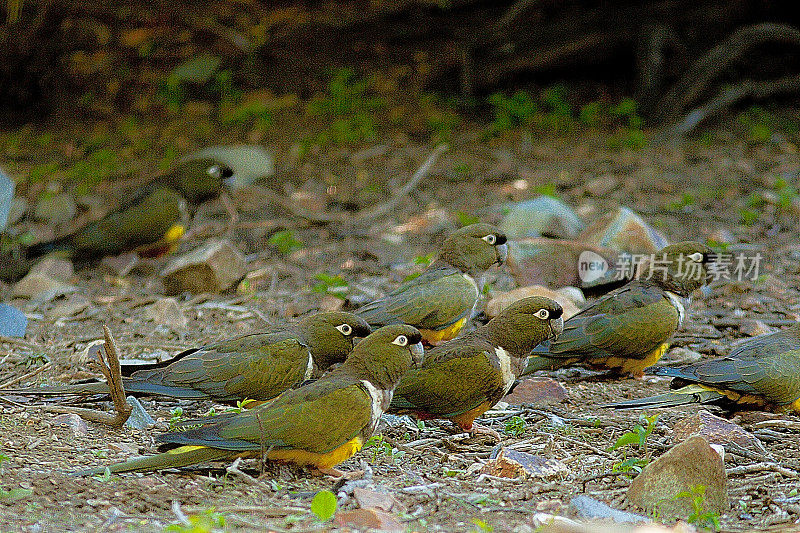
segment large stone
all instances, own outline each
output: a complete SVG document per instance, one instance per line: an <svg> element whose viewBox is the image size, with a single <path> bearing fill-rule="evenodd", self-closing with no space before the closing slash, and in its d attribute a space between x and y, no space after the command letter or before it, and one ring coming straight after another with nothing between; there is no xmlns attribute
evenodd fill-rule
<svg viewBox="0 0 800 533"><path fill-rule="evenodd" d="M12 290L13 297L20 297L38 301L46 301L60 295L75 291L75 287L53 278L45 274L33 272L29 272L26 276L13 285Z"/></svg>
<svg viewBox="0 0 800 533"><path fill-rule="evenodd" d="M626 207L620 207L615 210L607 213L592 223L578 236L577 240L588 244L611 249L618 252L625 252L633 254L648 254L656 252L668 244L666 237L646 223L638 214Z"/></svg>
<svg viewBox="0 0 800 533"><path fill-rule="evenodd" d="M0 303L0 336L15 337L23 337L26 331L28 320L24 313L18 309L4 303Z"/></svg>
<svg viewBox="0 0 800 533"><path fill-rule="evenodd" d="M171 295L179 294L185 291L194 293L211 292L220 292L229 288L246 274L246 261L244 255L227 240L213 240L187 253L175 258L161 272L166 294Z"/></svg>
<svg viewBox="0 0 800 533"><path fill-rule="evenodd" d="M234 172L229 181L232 187L241 188L251 184L260 178L270 176L275 172L274 155L261 146L253 145L218 145L204 148L188 155L181 159L177 165L179 171L180 166L198 160L207 159L214 160L230 168Z"/></svg>
<svg viewBox="0 0 800 533"><path fill-rule="evenodd" d="M12 200L14 196L15 184L0 168L0 233L4 230L8 222L11 208Z"/></svg>
<svg viewBox="0 0 800 533"><path fill-rule="evenodd" d="M521 380L503 400L510 405L531 405L539 407L553 405L560 403L567 399L568 393L566 389L561 383L549 377L543 376L533 376Z"/></svg>
<svg viewBox="0 0 800 533"><path fill-rule="evenodd" d="M489 460L479 472L499 477L510 478L536 478L545 479L565 474L570 471L563 463L555 459L510 449L505 447L500 449L496 457Z"/></svg>
<svg viewBox="0 0 800 533"><path fill-rule="evenodd" d="M77 206L75 201L71 194L67 193L59 193L52 195L47 195L41 198L37 203L34 209L34 217L38 220L47 222L48 224L61 225L71 220L75 217L77 210Z"/></svg>
<svg viewBox="0 0 800 533"><path fill-rule="evenodd" d="M74 275L74 266L70 260L55 256L46 256L32 266L29 272L35 274L41 274L53 279L64 282L68 282Z"/></svg>
<svg viewBox="0 0 800 533"><path fill-rule="evenodd" d="M732 444L761 453L766 453L764 446L757 437L740 426L730 421L715 415L706 410L700 410L694 415L680 421L673 426L672 437L674 442L681 442L694 435L702 436L711 444L719 444L724 446Z"/></svg>
<svg viewBox="0 0 800 533"><path fill-rule="evenodd" d="M536 285L544 285L550 287L574 286L579 287L593 286L612 281L618 261L617 253L610 249L575 241L540 238L526 238L509 241L509 253L508 266L517 284L521 286ZM587 254L602 262L605 273L590 282L584 282L579 269Z"/></svg>
<svg viewBox="0 0 800 533"><path fill-rule="evenodd" d="M508 212L498 227L510 238L517 238L547 236L555 238L568 239L576 237L586 226L583 222L568 205L558 199L548 196L540 196L532 199L510 205Z"/></svg>
<svg viewBox="0 0 800 533"><path fill-rule="evenodd" d="M579 309L570 299L563 294L538 285L522 287L506 292L502 292L495 294L487 304L486 309L486 315L493 318L513 303L524 298L536 296L541 296L549 298L559 303L562 307L564 312L563 317L565 320L578 313Z"/></svg>
<svg viewBox="0 0 800 533"><path fill-rule="evenodd" d="M726 474L723 460L718 453L711 448L706 440L700 436L693 436L673 447L660 457L646 466L630 485L626 497L629 503L650 512L658 512L662 518L686 518L692 511L692 499L687 497L678 497L679 493L690 492L700 486L705 486L705 509L723 514L729 507Z"/></svg>
<svg viewBox="0 0 800 533"><path fill-rule="evenodd" d="M334 518L334 524L340 527L344 527L362 531L367 531L406 532L406 527L399 520L396 515L375 509L354 509L356 510L342 511L337 512Z"/></svg>
<svg viewBox="0 0 800 533"><path fill-rule="evenodd" d="M381 511L403 513L407 511L406 506L401 503L391 493L383 491L378 491L363 487L357 487L353 489L353 495L358 503L359 507L376 509Z"/></svg>

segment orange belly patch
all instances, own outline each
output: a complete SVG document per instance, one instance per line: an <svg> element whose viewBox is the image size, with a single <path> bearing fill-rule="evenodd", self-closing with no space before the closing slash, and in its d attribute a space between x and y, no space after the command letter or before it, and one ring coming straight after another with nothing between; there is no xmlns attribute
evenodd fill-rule
<svg viewBox="0 0 800 533"><path fill-rule="evenodd" d="M278 461L294 463L300 465L309 465L321 469L331 468L350 458L363 447L363 440L360 436L352 439L346 443L329 452L320 454L303 450L273 450L267 453L267 459Z"/></svg>
<svg viewBox="0 0 800 533"><path fill-rule="evenodd" d="M436 330L420 329L424 341L430 344L434 345L438 343L450 340L456 337L466 323L467 319L466 317L440 330Z"/></svg>
<svg viewBox="0 0 800 533"><path fill-rule="evenodd" d="M655 350L641 359L620 357L609 357L605 359L593 362L593 366L600 366L611 369L617 369L622 374L630 374L637 377L643 376L644 370L658 362L669 347L669 343L663 343Z"/></svg>
<svg viewBox="0 0 800 533"><path fill-rule="evenodd" d="M458 426L467 431L472 429L474 420L491 408L493 404L487 402L483 402L475 408L450 418L450 420L457 424Z"/></svg>

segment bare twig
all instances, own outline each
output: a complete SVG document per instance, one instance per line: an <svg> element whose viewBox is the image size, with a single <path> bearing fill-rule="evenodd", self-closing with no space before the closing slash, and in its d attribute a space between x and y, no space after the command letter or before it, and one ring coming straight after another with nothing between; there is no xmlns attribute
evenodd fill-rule
<svg viewBox="0 0 800 533"><path fill-rule="evenodd" d="M800 45L800 30L783 24L762 23L741 28L730 35L726 40L714 47L692 65L659 103L657 107L664 122L675 122L685 108L693 102L708 88L712 81L743 55L755 47L770 41Z"/></svg>
<svg viewBox="0 0 800 533"><path fill-rule="evenodd" d="M226 472L230 473L239 477L248 484L253 485L262 485L257 479L242 471L238 467L243 457L237 457L231 465L226 468Z"/></svg>
<svg viewBox="0 0 800 533"><path fill-rule="evenodd" d="M52 364L49 362L32 371L16 378L10 380L4 383L0 384L0 389L4 389L21 382L27 379L35 376L42 372L51 368Z"/></svg>
<svg viewBox="0 0 800 533"><path fill-rule="evenodd" d="M755 429L770 428L779 428L795 430L800 430L800 421L781 419L777 419L773 420L766 420L759 422L751 424L751 427Z"/></svg>
<svg viewBox="0 0 800 533"><path fill-rule="evenodd" d="M675 137L688 134L704 120L721 112L746 98L764 99L779 93L791 93L800 91L800 75L783 77L775 80L757 82L749 80L724 89L714 98L704 105L696 108L689 112L680 122L669 128L664 137Z"/></svg>
<svg viewBox="0 0 800 533"><path fill-rule="evenodd" d="M348 222L356 222L361 223L376 219L392 210L405 198L410 194L428 174L431 168L442 154L450 148L447 144L441 144L436 147L403 187L396 190L388 200L369 209L361 211Z"/></svg>
<svg viewBox="0 0 800 533"><path fill-rule="evenodd" d="M753 473L758 472L776 472L786 477L793 478L800 477L800 473L775 463L770 463L763 462L735 467L726 469L727 476Z"/></svg>

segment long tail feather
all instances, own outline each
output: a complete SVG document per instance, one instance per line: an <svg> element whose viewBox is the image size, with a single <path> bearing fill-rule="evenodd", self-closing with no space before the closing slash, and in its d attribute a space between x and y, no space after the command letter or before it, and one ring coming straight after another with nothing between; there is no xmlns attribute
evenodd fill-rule
<svg viewBox="0 0 800 533"><path fill-rule="evenodd" d="M107 468L113 473L144 471L154 471L167 468L177 468L196 464L208 461L223 459L236 456L239 452L202 446L188 445L176 448L163 453L150 456L137 457L121 463L74 472L72 476L89 476L103 474Z"/></svg>
<svg viewBox="0 0 800 533"><path fill-rule="evenodd" d="M710 403L725 398L723 394L718 391L704 387L701 385L693 384L662 394L648 397L601 405L601 407L619 409L638 409L651 407L658 408L670 407L695 403Z"/></svg>
<svg viewBox="0 0 800 533"><path fill-rule="evenodd" d="M569 360L536 355L531 355L528 359L526 367L520 375L527 375L540 370L552 371L564 366Z"/></svg>

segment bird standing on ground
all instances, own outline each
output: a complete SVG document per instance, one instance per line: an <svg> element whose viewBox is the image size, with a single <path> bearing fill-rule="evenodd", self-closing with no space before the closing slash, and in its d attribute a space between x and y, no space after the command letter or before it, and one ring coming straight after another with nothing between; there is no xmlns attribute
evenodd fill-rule
<svg viewBox="0 0 800 533"><path fill-rule="evenodd" d="M684 300L705 283L707 276L705 265L711 261L712 253L708 247L696 242L686 241L665 247L643 263L636 279L609 293L567 320L564 325L564 332L558 339L539 347L530 358L523 375L538 370L550 370L573 365L584 365L596 368L613 370L621 374L642 375L644 369L656 363L667 349L669 339L682 324L685 316Z"/></svg>
<svg viewBox="0 0 800 533"><path fill-rule="evenodd" d="M389 406L394 388L402 375L410 368L421 363L423 352L420 332L407 324L382 327L359 343L344 363L318 380L283 394L271 402L217 421L210 417L200 428L160 435L157 440L178 447L156 455L137 458L107 467L112 472L149 471L193 465L205 461L230 459L235 457L264 455L267 459L326 469L333 467L355 454L374 431L380 417ZM91 475L104 473L104 467L79 472L75 475Z"/></svg>
<svg viewBox="0 0 800 533"><path fill-rule="evenodd" d="M426 353L424 365L419 369L411 370L401 378L391 405L393 410L414 415L422 419L449 419L465 430L472 430L474 420L503 398L524 368L529 352L547 338L556 337L561 333L563 325L561 305L547 298L531 297L515 302L486 324L469 333L433 348Z"/></svg>
<svg viewBox="0 0 800 533"><path fill-rule="evenodd" d="M733 408L761 408L778 412L794 412L800 414L800 324L777 332L749 339L732 350L728 356L712 359L681 367L663 367L655 369L654 374L673 377L670 391L661 395L609 404L605 407L627 408L669 407L693 403L711 403Z"/></svg>
<svg viewBox="0 0 800 533"><path fill-rule="evenodd" d="M417 277L405 282L399 287L382 298L369 303L358 309L357 313L374 326L398 323L410 324L420 329L426 343L434 344L454 338L470 318L481 295L476 279L494 264L502 264L507 258L506 236L497 228L488 224L479 223L464 227L454 232L445 240L435 261Z"/></svg>
<svg viewBox="0 0 800 533"><path fill-rule="evenodd" d="M166 361L144 365L123 365L123 385L127 393L165 396L190 399L213 399L219 401L232 401L248 399L263 401L272 398L310 378L315 369L317 375L337 363L341 363L352 350L355 337L366 337L370 332L370 327L362 318L347 312L324 312L311 315L299 321L296 326L245 335L222 341L206 346L187 350ZM4 394L39 395L67 394L100 394L109 392L106 382L98 381L53 387L17 389L6 389L0 392Z"/></svg>

